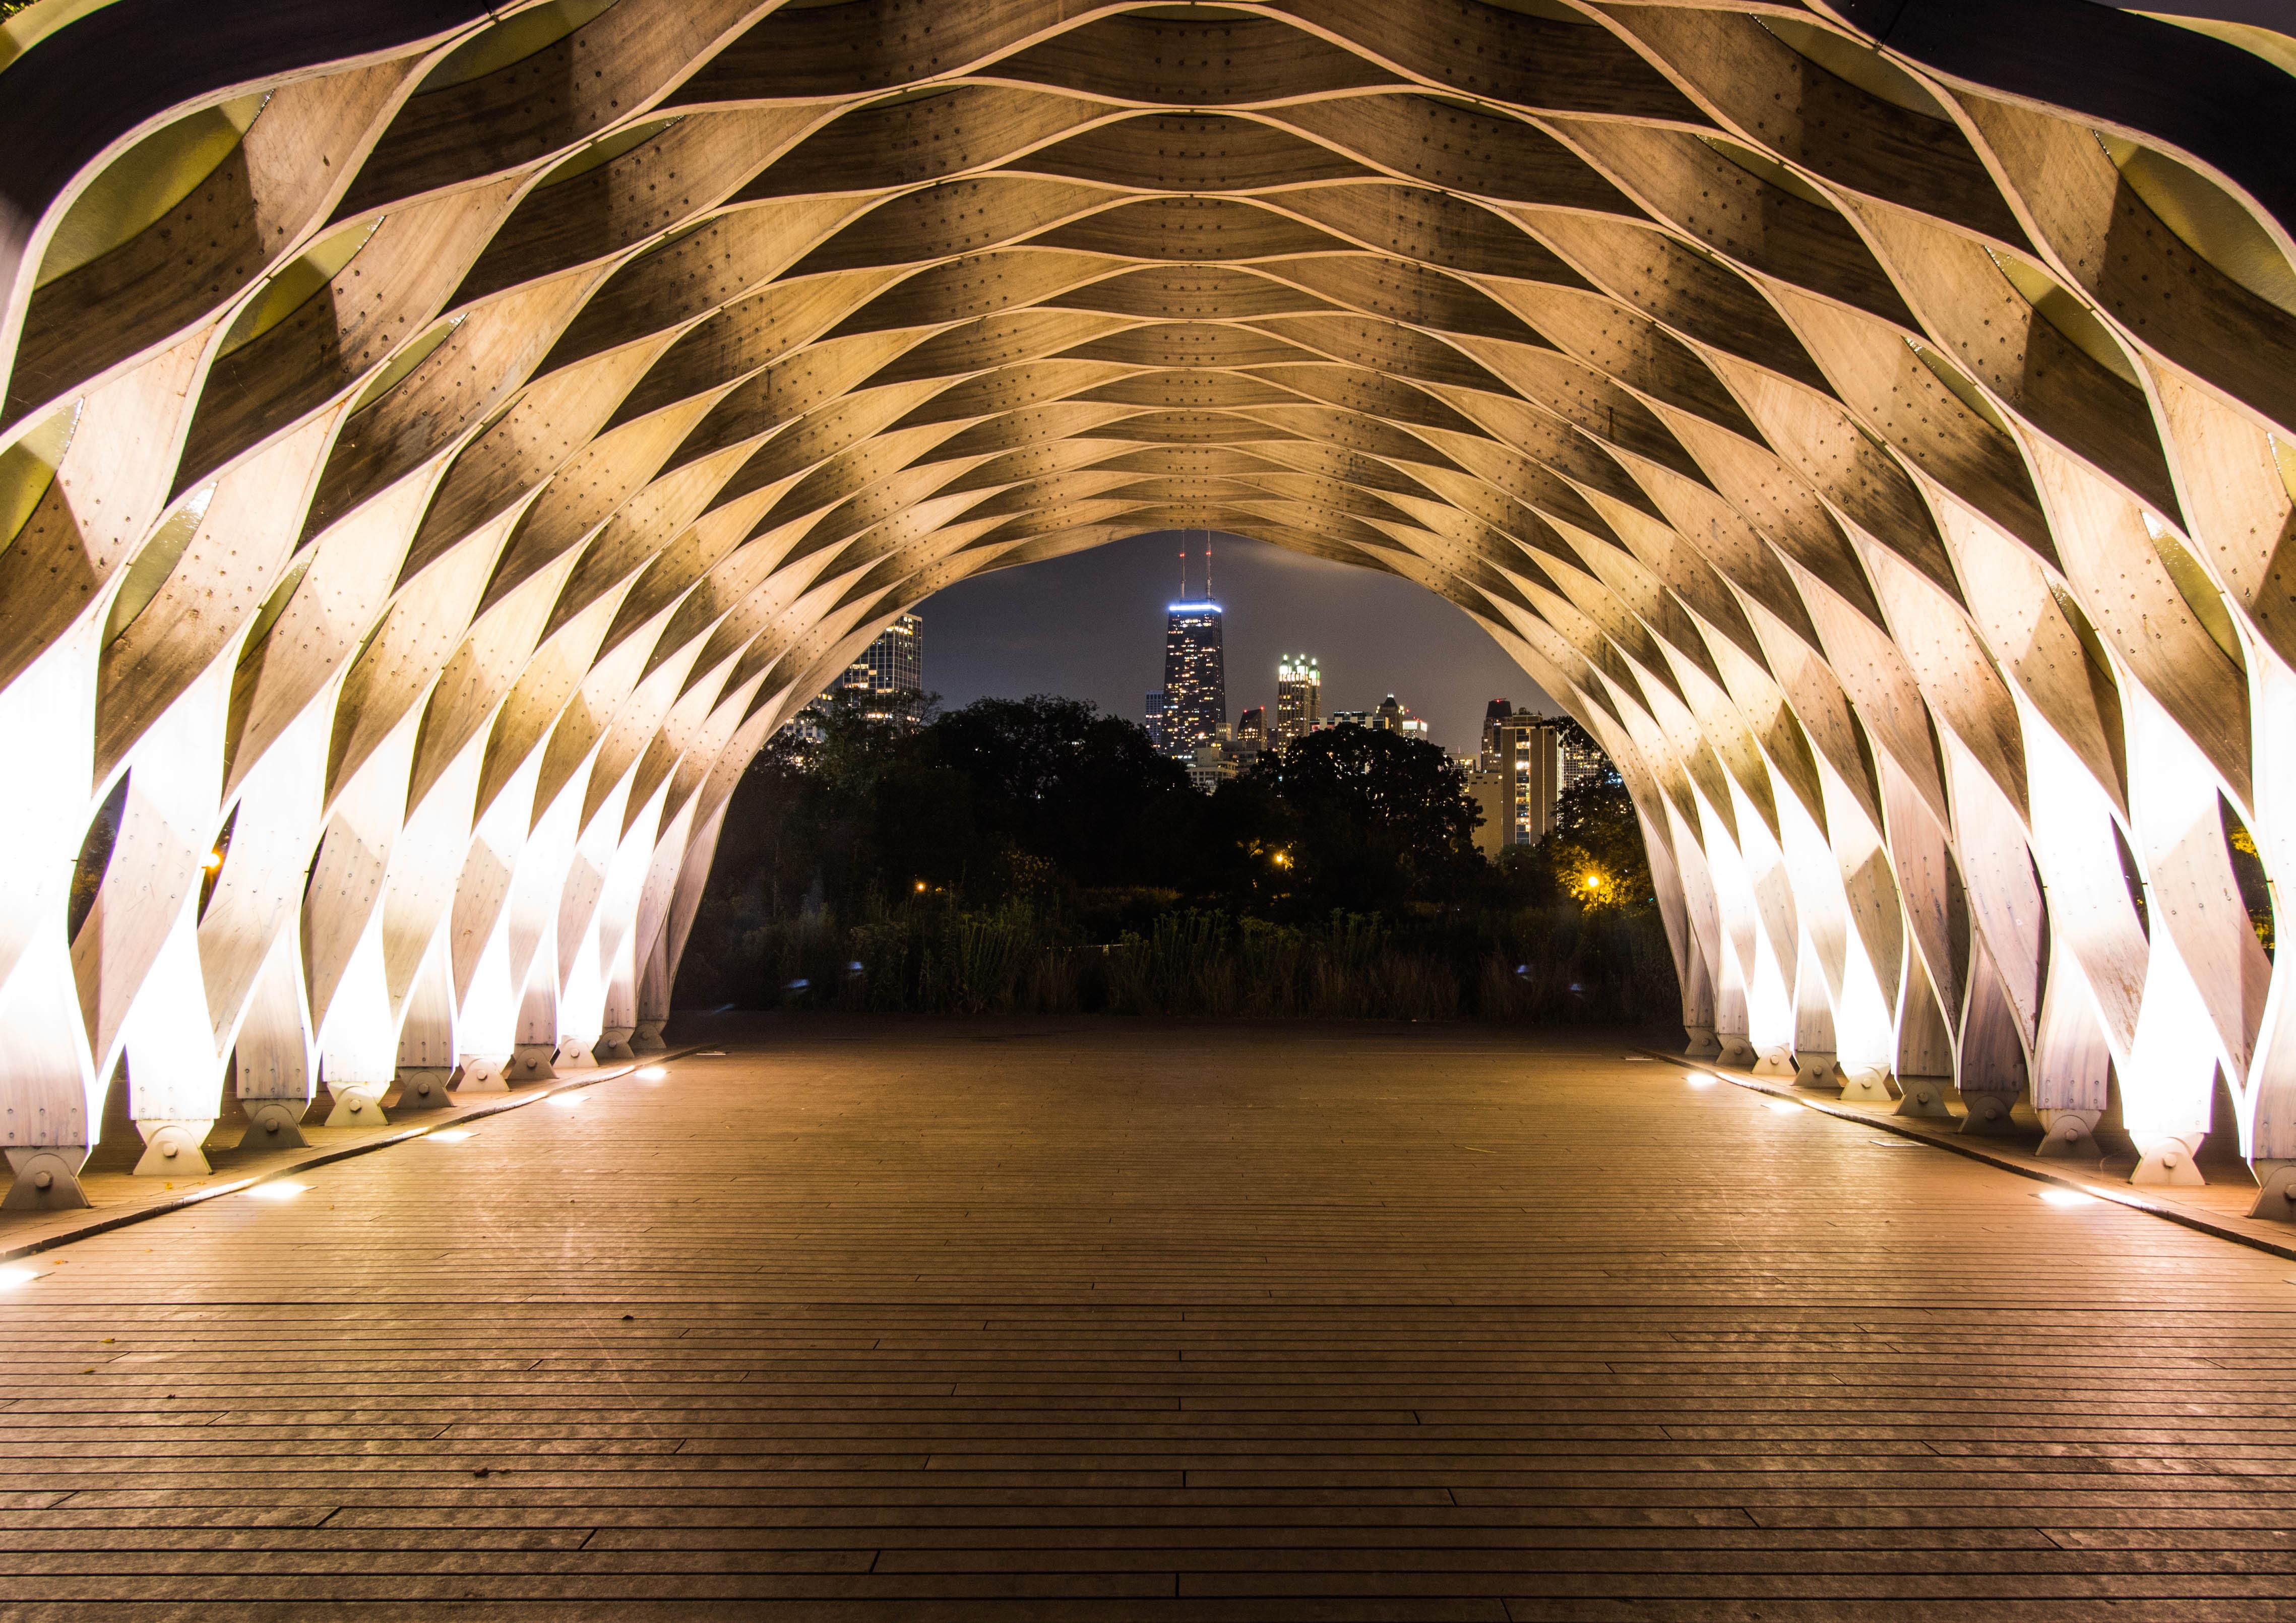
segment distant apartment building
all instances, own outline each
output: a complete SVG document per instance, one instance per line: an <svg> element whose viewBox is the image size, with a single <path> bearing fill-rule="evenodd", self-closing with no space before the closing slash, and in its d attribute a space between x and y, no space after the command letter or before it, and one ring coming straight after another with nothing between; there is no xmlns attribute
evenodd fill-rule
<svg viewBox="0 0 2296 1623"><path fill-rule="evenodd" d="M1200 792L1212 793L1220 784L1237 777L1242 764L1235 754L1231 740L1218 739L1199 745L1185 761L1191 786Z"/></svg>
<svg viewBox="0 0 2296 1623"><path fill-rule="evenodd" d="M891 721L904 727L914 727L920 721L915 697L922 695L922 618L906 612L887 626L819 696L816 703L847 697L857 702L863 715L872 721ZM823 734L819 717L808 707L783 727L808 747L818 742Z"/></svg>
<svg viewBox="0 0 2296 1623"><path fill-rule="evenodd" d="M1471 777L1470 791L1485 819L1475 835L1479 848L1493 857L1507 847L1535 845L1553 831L1557 802L1566 784L1562 728L1544 717L1507 715L1488 722L1482 767Z"/></svg>
<svg viewBox="0 0 2296 1623"><path fill-rule="evenodd" d="M1467 775L1468 796L1480 816L1473 835L1476 847L1486 857L1496 860L1505 847L1508 824L1504 775L1489 764L1488 751Z"/></svg>
<svg viewBox="0 0 2296 1623"><path fill-rule="evenodd" d="M1566 790L1609 770L1611 764L1606 754L1578 728L1571 728L1562 742L1562 788Z"/></svg>
<svg viewBox="0 0 2296 1623"><path fill-rule="evenodd" d="M1314 655L1283 655L1278 661L1276 713L1267 741L1271 746L1281 746L1303 737L1323 724L1320 689L1321 680L1319 662Z"/></svg>
<svg viewBox="0 0 2296 1623"><path fill-rule="evenodd" d="M842 691L879 696L922 693L922 634L921 616L907 612L886 627L823 695L827 698Z"/></svg>
<svg viewBox="0 0 2296 1623"><path fill-rule="evenodd" d="M914 613L904 613L884 628L873 642L857 662L870 672L870 689L874 693L922 693L922 619Z"/></svg>
<svg viewBox="0 0 2296 1623"><path fill-rule="evenodd" d="M1248 742L1263 747L1267 742L1267 712L1265 707L1253 707L1241 711L1234 727L1234 740L1240 744Z"/></svg>

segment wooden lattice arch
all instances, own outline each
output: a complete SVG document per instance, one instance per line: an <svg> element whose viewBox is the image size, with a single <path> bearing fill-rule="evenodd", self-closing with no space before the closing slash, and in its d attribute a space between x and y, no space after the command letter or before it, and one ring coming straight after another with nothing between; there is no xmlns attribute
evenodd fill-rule
<svg viewBox="0 0 2296 1623"><path fill-rule="evenodd" d="M1732 5L1465 0L779 4L750 0L270 0L226 7L45 0L5 25L0 246L0 715L20 766L0 816L16 871L0 898L0 1128L26 1201L66 1200L123 1055L144 1138L195 1160L228 1078L262 1130L289 1133L324 1077L340 1120L393 1086L466 1085L653 1041L732 784L762 741L891 616L957 578L1163 527L1219 529L1414 578L1474 615L1620 762L1645 821L1696 1051L1936 1111L1957 1086L1975 1130L2040 1115L2054 1147L2081 1149L2109 1114L2144 1151L2140 1177L2185 1177L2213 1119L2278 1189L2296 1150L2294 978L2261 941L2230 848L2296 872L2296 625L2287 571L2296 347L2287 40L2252 27L2165 21L2066 0ZM85 857L94 823L118 831L98 881Z"/></svg>

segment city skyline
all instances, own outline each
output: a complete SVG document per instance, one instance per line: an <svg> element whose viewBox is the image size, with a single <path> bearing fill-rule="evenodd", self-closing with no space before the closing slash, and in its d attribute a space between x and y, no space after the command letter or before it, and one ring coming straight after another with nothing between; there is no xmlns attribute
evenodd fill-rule
<svg viewBox="0 0 2296 1623"><path fill-rule="evenodd" d="M1520 707L1559 709L1478 625L1455 606L1400 577L1326 561L1215 531L1217 597L1222 605L1227 713L1263 707L1273 728L1278 716L1277 666L1284 655L1308 652L1319 660L1321 710L1374 710L1390 692L1429 723L1435 742L1456 752L1476 748L1488 701L1504 694ZM928 686L951 709L984 696L1018 698L1043 692L1090 700L1106 713L1140 721L1144 695L1160 681L1168 604L1174 601L1181 531L1151 532L1093 550L968 579L918 605L933 622L935 657Z"/></svg>

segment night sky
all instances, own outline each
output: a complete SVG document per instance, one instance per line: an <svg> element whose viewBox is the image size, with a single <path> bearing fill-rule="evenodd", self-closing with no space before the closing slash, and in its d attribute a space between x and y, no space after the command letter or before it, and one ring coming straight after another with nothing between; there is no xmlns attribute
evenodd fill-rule
<svg viewBox="0 0 2296 1623"><path fill-rule="evenodd" d="M1235 537L1214 534L1212 595L1224 605L1229 721L1252 704L1273 707L1277 657L1298 652L1320 656L1324 710L1372 709L1390 691L1431 725L1435 742L1456 753L1475 747L1487 701L1505 696L1520 709L1555 709L1523 671L1462 611L1414 583L1380 572L1324 561ZM1066 557L973 577L925 601L924 684L952 709L983 696L1013 697L1045 693L1091 700L1103 709L1138 722L1144 693L1160 685L1166 605L1178 598L1180 535L1146 534ZM1201 594L1202 532L1190 532L1190 594Z"/></svg>

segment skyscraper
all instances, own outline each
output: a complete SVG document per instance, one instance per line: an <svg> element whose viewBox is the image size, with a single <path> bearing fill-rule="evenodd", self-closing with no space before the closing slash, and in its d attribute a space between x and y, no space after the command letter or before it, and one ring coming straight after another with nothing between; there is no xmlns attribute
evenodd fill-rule
<svg viewBox="0 0 2296 1623"><path fill-rule="evenodd" d="M1146 693L1144 707L1144 726L1154 748L1160 752L1166 750L1166 715L1167 693L1160 690Z"/></svg>
<svg viewBox="0 0 2296 1623"><path fill-rule="evenodd" d="M1164 750L1177 758L1191 759L1198 744L1217 742L1226 721L1225 690L1222 608L1217 602L1180 602L1168 605L1165 666Z"/></svg>
<svg viewBox="0 0 2296 1623"><path fill-rule="evenodd" d="M1578 729L1573 728L1562 737L1561 744L1562 768L1561 787L1567 790L1609 769L1608 756Z"/></svg>
<svg viewBox="0 0 2296 1623"><path fill-rule="evenodd" d="M896 693L922 693L922 618L906 612L885 627L823 697L845 690L881 699Z"/></svg>
<svg viewBox="0 0 2296 1623"><path fill-rule="evenodd" d="M906 731L922 723L915 697L922 693L922 634L921 616L906 612L890 624L820 696L824 702L847 694L858 702L861 713L872 721L889 722ZM808 740L817 742L821 733L817 718L802 715L789 724Z"/></svg>
<svg viewBox="0 0 2296 1623"><path fill-rule="evenodd" d="M1480 764L1484 769L1496 770L1497 759L1496 729L1509 720L1513 713L1512 702L1505 698L1496 698L1488 702L1481 734Z"/></svg>
<svg viewBox="0 0 2296 1623"><path fill-rule="evenodd" d="M1322 721L1319 661L1313 656L1301 654L1283 657L1279 661L1277 698L1275 721L1269 742L1278 747L1311 733Z"/></svg>
<svg viewBox="0 0 2296 1623"><path fill-rule="evenodd" d="M923 692L922 671L922 631L921 616L905 612L878 635L859 661L871 672L871 690L876 694Z"/></svg>

